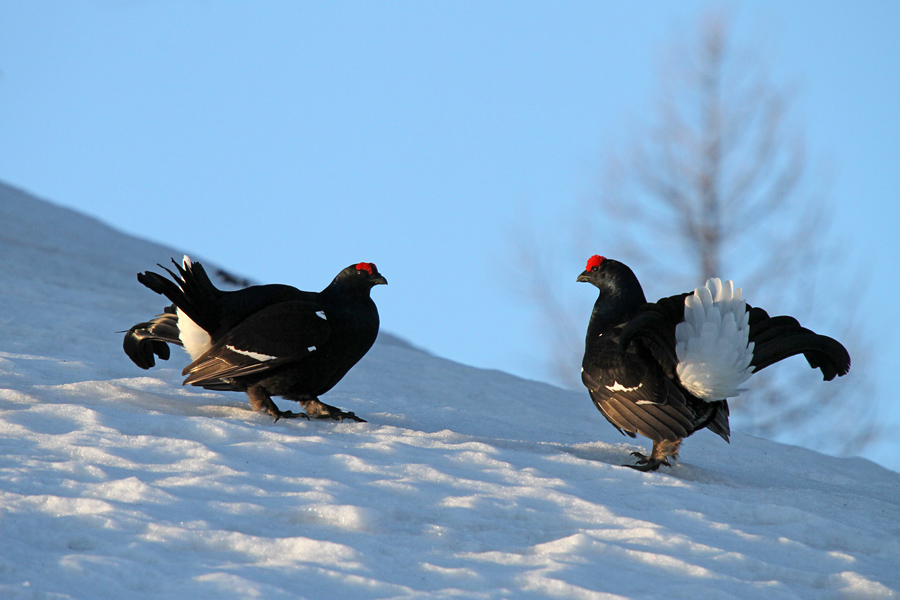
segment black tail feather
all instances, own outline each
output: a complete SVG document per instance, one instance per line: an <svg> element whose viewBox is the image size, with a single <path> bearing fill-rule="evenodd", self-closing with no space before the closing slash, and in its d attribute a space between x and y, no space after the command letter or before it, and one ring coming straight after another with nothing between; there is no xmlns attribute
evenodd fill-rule
<svg viewBox="0 0 900 600"><path fill-rule="evenodd" d="M223 292L214 286L201 264L196 262L183 266L173 260L177 273L159 264L172 278L172 281L152 271L138 274L138 281L153 291L166 297L198 325L210 332L219 326L220 315L209 312L219 306L218 301Z"/></svg>
<svg viewBox="0 0 900 600"><path fill-rule="evenodd" d="M215 311L219 305L218 300L223 293L214 286L200 263L189 263L182 265L173 260L177 273L161 265L158 265L171 276L171 280L160 274L150 271L137 274L137 280L151 290L166 297L172 304L161 314L146 322L136 324L126 333L123 343L123 349L135 364L145 370L155 366L155 356L167 361L170 355L169 343L182 345L179 335L177 309L181 309L186 315L198 325L208 331L215 329L219 322L219 316Z"/></svg>
<svg viewBox="0 0 900 600"><path fill-rule="evenodd" d="M723 400L716 403L716 412L714 417L705 425L709 430L723 438L726 442L730 442L729 409L727 402Z"/></svg>
<svg viewBox="0 0 900 600"><path fill-rule="evenodd" d="M754 343L753 358L751 362L755 372L789 357L802 353L811 367L820 369L826 382L849 372L851 361L849 354L842 344L832 338L817 334L808 329L802 327L795 318L784 316L770 317L763 309L747 307L750 312L750 341Z"/></svg>
<svg viewBox="0 0 900 600"><path fill-rule="evenodd" d="M137 275L138 281L145 286L155 292L168 298L174 305L178 306L185 303L184 293L178 284L154 272L148 271ZM164 267L160 266L174 277L173 273Z"/></svg>
<svg viewBox="0 0 900 600"><path fill-rule="evenodd" d="M138 367L148 369L155 366L155 355L162 360L168 360L170 356L169 343L181 345L177 325L177 317L175 313L175 307L171 306L163 313L146 322L137 324L127 331L123 341L123 348L125 352Z"/></svg>

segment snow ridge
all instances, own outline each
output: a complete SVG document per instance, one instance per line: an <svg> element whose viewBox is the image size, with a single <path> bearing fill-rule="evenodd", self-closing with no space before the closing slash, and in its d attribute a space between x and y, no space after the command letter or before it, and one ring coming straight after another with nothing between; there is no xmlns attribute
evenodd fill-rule
<svg viewBox="0 0 900 600"><path fill-rule="evenodd" d="M752 375L751 363L754 344L749 341L749 316L740 288L735 289L731 279L723 283L719 278L710 278L705 286L697 288L692 294L685 297L684 321L676 326L677 373L683 386L697 397L707 401L717 401L736 396L745 389L738 387Z"/></svg>

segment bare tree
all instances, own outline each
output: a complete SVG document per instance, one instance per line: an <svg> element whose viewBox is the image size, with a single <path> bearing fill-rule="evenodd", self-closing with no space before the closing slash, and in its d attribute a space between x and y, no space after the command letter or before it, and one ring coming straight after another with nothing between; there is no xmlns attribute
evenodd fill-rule
<svg viewBox="0 0 900 600"><path fill-rule="evenodd" d="M614 256L631 265L644 283L648 299L693 289L712 275L736 280L751 303L779 314L792 314L815 329L838 338L849 347L855 363L850 377L820 386L811 370L794 363L755 376L753 391L731 401L735 426L747 432L799 443L832 453L856 452L875 435L874 404L864 395L871 389L864 374L864 349L851 295L859 286L850 269L840 268L840 278L832 276L841 259L830 225L832 206L823 191L809 188L804 136L790 123L791 90L774 82L763 60L746 49L732 48L725 20L712 14L703 21L697 44L669 53L655 117L627 153L610 156L600 192L580 212L595 218L581 219L577 245L581 261L594 252ZM547 266L535 263L529 293L548 325L568 327L572 319L565 301L546 290ZM579 334L557 331L552 338L568 347L554 347L551 371L563 384L572 385L580 362L586 313ZM825 309L840 309L839 322L830 321Z"/></svg>

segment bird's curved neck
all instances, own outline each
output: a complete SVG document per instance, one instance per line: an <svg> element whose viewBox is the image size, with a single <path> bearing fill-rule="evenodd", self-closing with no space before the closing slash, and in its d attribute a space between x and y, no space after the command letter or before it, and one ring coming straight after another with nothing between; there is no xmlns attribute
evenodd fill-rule
<svg viewBox="0 0 900 600"><path fill-rule="evenodd" d="M647 302L641 287L637 286L630 286L626 289L609 289L601 288L597 299L594 304L588 330L588 336L591 337L612 326L620 324L636 312L639 307Z"/></svg>

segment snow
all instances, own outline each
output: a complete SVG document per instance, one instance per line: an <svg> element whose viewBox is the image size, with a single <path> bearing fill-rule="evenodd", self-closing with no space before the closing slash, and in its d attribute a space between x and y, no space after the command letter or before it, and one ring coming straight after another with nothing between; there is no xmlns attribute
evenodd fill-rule
<svg viewBox="0 0 900 600"><path fill-rule="evenodd" d="M137 283L135 273L184 253L120 234L98 222L0 185L0 482L0 597L16 599L267 598L577 598L892 598L900 595L900 475L862 459L840 459L735 433L730 446L704 430L685 442L678 465L649 475L619 466L649 444L620 436L592 406L589 396L436 358L383 331L373 349L324 400L368 419L368 424L279 420L251 411L244 395L181 387L180 369L190 360L181 349L154 370L141 371L121 352L121 331L159 312L165 301ZM376 303L390 303L390 289L377 289ZM309 289L315 282L290 282Z"/></svg>

